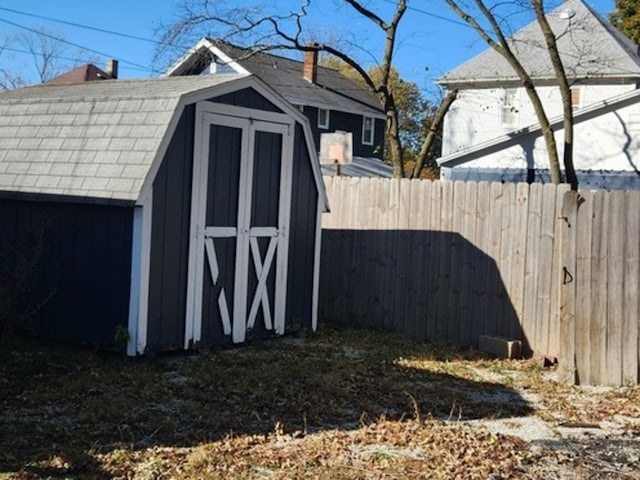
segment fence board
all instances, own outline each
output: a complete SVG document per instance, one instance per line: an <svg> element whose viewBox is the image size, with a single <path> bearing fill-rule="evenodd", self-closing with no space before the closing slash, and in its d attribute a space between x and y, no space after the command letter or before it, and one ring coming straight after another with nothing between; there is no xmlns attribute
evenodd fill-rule
<svg viewBox="0 0 640 480"><path fill-rule="evenodd" d="M624 310L623 341L622 352L623 356L622 363L622 378L623 384L635 384L640 382L639 360L640 356L640 334L638 326L640 315L640 302L637 295L640 290L640 192L626 192L625 197L625 203L627 207L627 217L624 222L625 246L625 258L624 271L625 277Z"/></svg>
<svg viewBox="0 0 640 480"><path fill-rule="evenodd" d="M529 202L529 185L525 184L517 184L516 189L515 210L514 214L513 253L512 268L511 277L512 277L510 294L511 300L516 316L521 320L524 316L524 280L527 250L526 245L528 224L529 218L528 214ZM518 338L523 338L522 322L520 321Z"/></svg>
<svg viewBox="0 0 640 480"><path fill-rule="evenodd" d="M576 237L576 271L575 275L577 284L576 288L575 313L575 351L576 363L579 367L576 373L577 383L589 383L591 378L591 368L590 361L591 351L590 344L591 294L591 256L592 222L584 220L593 216L593 208L592 193L586 192L579 197L577 209L579 215L576 221L577 230Z"/></svg>
<svg viewBox="0 0 640 480"><path fill-rule="evenodd" d="M571 192L563 196L560 224L561 228L560 237L561 246L562 278L560 282L561 293L560 310L559 343L564 347L559 352L559 364L561 379L566 382L572 383L576 382L576 326L575 321L577 270L576 242L577 238L578 196L577 192Z"/></svg>
<svg viewBox="0 0 640 480"><path fill-rule="evenodd" d="M429 204L430 218L429 229L430 259L428 263L429 269L427 273L429 302L428 301L427 312L428 319L426 329L427 338L433 339L437 338L437 333L439 302L439 282L440 260L440 243L442 240L440 216L442 208L442 190L440 181L431 183L430 190Z"/></svg>
<svg viewBox="0 0 640 480"><path fill-rule="evenodd" d="M590 343L591 349L591 378L590 383L601 383L606 381L606 372L603 368L606 363L606 338L607 304L605 293L607 288L607 237L608 233L607 204L608 196L602 192L595 192L592 198L594 204L592 241L591 276L591 288L592 292L591 301Z"/></svg>
<svg viewBox="0 0 640 480"><path fill-rule="evenodd" d="M464 275L463 268L463 239L458 235L454 235L451 242L450 257L451 255L450 268L448 274L450 281L448 292L448 309L450 317L447 326L447 339L451 341L455 341L459 339L460 331L459 324L462 320L461 302L461 298L462 283ZM464 225L465 195L466 187L465 182L459 181L454 183L453 196L453 205L452 232L462 232Z"/></svg>
<svg viewBox="0 0 640 480"><path fill-rule="evenodd" d="M406 320L405 328L408 335L415 338L424 338L423 332L424 324L424 316L421 310L428 296L424 290L424 278L422 272L427 269L419 268L408 268L407 276L407 291L406 296L410 300L406 302L405 310ZM409 208L410 214L408 220L408 229L419 231L425 229L424 220L425 211L429 214L427 209L422 208L420 195L421 191L419 182L412 181L408 183L409 199ZM411 260L422 266L425 261L427 249L423 236L419 238L411 238L412 242L409 248Z"/></svg>
<svg viewBox="0 0 640 480"><path fill-rule="evenodd" d="M536 323L535 334L535 345L548 345L549 341L549 328L550 322L540 322L539 318L549 318L552 286L552 277L554 241L554 235L556 219L555 213L556 203L556 193L557 187L553 185L544 185L542 188L542 206L540 218L540 236L539 251L542 258L549 259L544 263L538 263L537 268L537 282L536 291L537 295L535 312L537 317L532 320Z"/></svg>
<svg viewBox="0 0 640 480"><path fill-rule="evenodd" d="M500 256L501 229L502 213L503 184L492 183L490 189L490 207L489 222L488 226L489 230L489 242L486 252L497 266ZM491 300L498 299L501 287L498 279L492 276L489 282L488 289L488 313L486 321L480 328L480 334L488 334L495 335L499 334L498 327L501 323L499 318L502 312L499 303Z"/></svg>
<svg viewBox="0 0 640 480"><path fill-rule="evenodd" d="M607 273L606 277L607 283L607 320L605 336L606 340L606 356L603 383L614 386L622 384L622 333L624 278L624 233L612 234L622 226L625 213L624 194L621 190L608 195L610 200L607 230L610 234L606 255Z"/></svg>
<svg viewBox="0 0 640 480"><path fill-rule="evenodd" d="M461 322L460 333L458 337L458 341L464 344L475 344L477 337L473 337L473 329L472 325L476 324L475 313L472 303L472 293L475 264L474 259L474 248L472 242L476 241L475 236L477 212L476 208L477 202L477 184L473 183L466 186L463 224L462 235L463 239L462 258L462 271L460 299L460 316Z"/></svg>
<svg viewBox="0 0 640 480"><path fill-rule="evenodd" d="M497 329L498 332L505 332L506 336L513 338L519 338L511 312L514 309L509 300L509 289L511 284L512 270L513 242L513 230L515 203L515 184L506 183L503 189L502 212L502 217L500 237L500 250L498 263L502 281L499 294L501 309L498 319L499 323Z"/></svg>
<svg viewBox="0 0 640 480"><path fill-rule="evenodd" d="M570 191L569 185L561 185L557 187L556 196L556 203L554 212L555 220L554 241L551 282L551 299L549 317L549 338L546 351L548 356L558 358L560 354L560 296L562 280L564 275L562 268L562 250L560 244L561 231L563 227L562 214L563 200L566 193Z"/></svg>
<svg viewBox="0 0 640 480"><path fill-rule="evenodd" d="M480 256L480 252L474 252L474 269L472 290L473 296L473 314L471 320L471 341L476 342L480 335L486 321L488 314L488 266L487 262L482 262ZM474 239L474 245L482 252L487 251L490 241L490 230L488 225L490 212L490 204L491 184L484 182L480 182L477 188L476 223Z"/></svg>
<svg viewBox="0 0 640 480"><path fill-rule="evenodd" d="M436 317L436 326L435 339L447 339L447 327L450 317L447 293L449 289L449 282L451 254L451 246L449 242L445 240L444 235L439 235L439 250L438 291L438 307ZM440 185L442 189L441 193L440 232L450 232L452 228L453 192L453 184L450 182L444 182Z"/></svg>
<svg viewBox="0 0 640 480"><path fill-rule="evenodd" d="M529 198L528 221L526 245L526 252L524 282L523 315L521 320L524 336L527 344L533 349L536 341L539 337L536 336L536 330L537 324L536 320L537 292L538 261L536 256L529 254L532 252L539 252L540 244L540 233L542 202L542 185L536 184L530 186Z"/></svg>
<svg viewBox="0 0 640 480"><path fill-rule="evenodd" d="M391 291L391 286L386 284L390 279L387 278L387 273L391 268L387 268L389 260L387 252L389 247L388 242L390 236L386 235L376 236L376 243L378 260L376 274L380 304L380 314L382 317L382 329L391 329L390 307L392 298ZM388 211L393 201L391 188L396 180L385 182L380 180L377 199L377 204L380 212L379 227L386 232L394 227L391 223Z"/></svg>

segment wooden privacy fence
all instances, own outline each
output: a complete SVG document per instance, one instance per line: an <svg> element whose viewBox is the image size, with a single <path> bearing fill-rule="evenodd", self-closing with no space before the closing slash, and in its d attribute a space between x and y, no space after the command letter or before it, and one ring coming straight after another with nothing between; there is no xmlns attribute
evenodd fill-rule
<svg viewBox="0 0 640 480"><path fill-rule="evenodd" d="M567 228L570 206L565 198L567 186L487 183L345 178L325 177L331 210L323 219L320 309L321 319L394 330L419 338L451 341L463 344L477 344L479 335L488 334L521 339L526 353L534 352L563 359L566 367L573 368L571 357L575 357L578 380L583 383L602 382L592 375L584 376L581 361L594 353L584 348L584 321L590 323L595 316L585 317L582 293L571 296L570 292L581 290L580 281L589 283L589 304L616 316L615 299L637 296L637 244L616 255L623 256L628 276L616 281L623 289L614 294L598 286L613 282L616 274L607 270L603 283L594 282L591 274L603 270L601 257L594 260L595 268L571 274L571 264L561 256L582 255L569 244L574 237L577 246L582 236ZM636 345L634 352L620 356L627 364L621 379L637 382L637 332L638 304L636 299L624 307L630 321L635 307L635 327L625 326L631 336L635 330ZM625 229L631 229L623 243L627 247L639 222L640 202L634 194L627 194ZM601 223L590 225L590 220L576 207L580 228L592 233ZM620 213L606 211L607 229L611 228L612 217L621 221ZM589 253L601 254L601 242L590 245ZM619 204L617 200L604 202L609 208ZM610 363L617 357L612 353L604 355ZM575 354L564 344L574 341ZM633 369L630 357L635 358L635 377L630 373ZM580 198L590 202L590 196L585 194ZM575 281L569 283L566 275L572 275ZM560 323L561 302L564 322ZM590 366L589 372L599 370Z"/></svg>

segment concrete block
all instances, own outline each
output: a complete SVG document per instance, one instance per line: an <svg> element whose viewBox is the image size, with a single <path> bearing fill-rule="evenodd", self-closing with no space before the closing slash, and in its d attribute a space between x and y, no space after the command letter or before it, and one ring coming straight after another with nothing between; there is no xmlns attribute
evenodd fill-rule
<svg viewBox="0 0 640 480"><path fill-rule="evenodd" d="M521 358L522 352L522 346L521 341L512 339L488 335L481 335L479 338L479 348L480 350L496 356L500 358L513 359Z"/></svg>

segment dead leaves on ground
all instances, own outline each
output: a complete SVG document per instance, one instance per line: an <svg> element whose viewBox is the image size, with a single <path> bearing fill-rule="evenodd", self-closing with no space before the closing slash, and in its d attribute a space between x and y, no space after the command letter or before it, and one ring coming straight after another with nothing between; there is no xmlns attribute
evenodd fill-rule
<svg viewBox="0 0 640 480"><path fill-rule="evenodd" d="M169 355L150 361L124 361L85 350L43 346L29 342L1 346L0 355L0 478L114 478L129 479L190 478L536 478L535 465L545 452L530 453L527 445L516 438L496 435L462 421L469 419L511 418L535 414L550 420L601 421L617 416L640 417L640 388L610 390L598 395L545 380L546 372L530 363L491 360L476 351L440 344L429 344L379 332L327 327L303 339L287 338L197 356ZM534 396L540 399L535 406L528 399Z"/></svg>

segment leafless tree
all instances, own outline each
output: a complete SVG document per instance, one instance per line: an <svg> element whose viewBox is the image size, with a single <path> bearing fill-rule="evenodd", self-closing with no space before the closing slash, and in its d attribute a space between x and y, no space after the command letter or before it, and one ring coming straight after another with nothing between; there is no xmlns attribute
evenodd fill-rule
<svg viewBox="0 0 640 480"><path fill-rule="evenodd" d="M485 0L473 0L475 6L489 26L486 30L469 10L462 6L467 4L460 0L445 0L452 10L475 30L478 35L494 50L502 56L509 64L518 77L528 96L539 122L549 157L549 163L551 179L554 184L560 184L562 180L558 151L554 133L539 95L533 78L523 65L508 38L503 25ZM578 183L573 162L573 118L570 85L557 46L556 35L552 30L544 14L544 0L525 0L524 5L528 5L533 11L543 33L546 45L559 87L563 103L565 142L564 148L563 161L567 183L570 183L573 189L577 189ZM515 6L522 6L524 1L510 2Z"/></svg>
<svg viewBox="0 0 640 480"><path fill-rule="evenodd" d="M5 35L0 42L0 91L23 87L31 83L39 82L43 83L68 70L79 64L96 61L96 55L80 48L74 50L62 34L50 31L41 27L23 33ZM16 54L27 54L31 59L27 62L16 62Z"/></svg>
<svg viewBox="0 0 640 480"><path fill-rule="evenodd" d="M353 0L339 0L338 4L350 9L362 18L371 22L381 34L382 53L377 57L368 52L376 61L378 75L372 76L369 69L353 55L354 44L336 37L324 38L307 25L308 13L312 5L312 0L302 0L298 10L285 14L269 11L262 7L236 7L224 1L212 2L205 0L178 0L179 20L163 28L161 37L163 45L174 45L183 43L187 40L193 41L193 32L214 31L218 38L249 47L254 51L281 49L304 51L323 51L349 65L362 79L367 88L376 96L386 116L385 133L394 175L401 178L404 174L403 149L400 132L398 110L392 86L392 72L398 28L407 10L407 0L396 0L394 11L390 19L386 19L368 7L368 2ZM165 51L164 46L158 53Z"/></svg>
<svg viewBox="0 0 640 480"><path fill-rule="evenodd" d="M27 83L24 79L19 73L15 72L8 68L0 67L0 91L13 89L18 88L25 85ZM5 55L10 44L10 41L5 38L3 42L0 46L0 60Z"/></svg>
<svg viewBox="0 0 640 480"><path fill-rule="evenodd" d="M40 82L43 83L62 73L66 68L68 63L60 58L67 52L67 45L65 45L63 35L47 31L43 28L39 28L36 32L20 34L16 39L16 44L27 50L33 58L33 64L35 68Z"/></svg>

